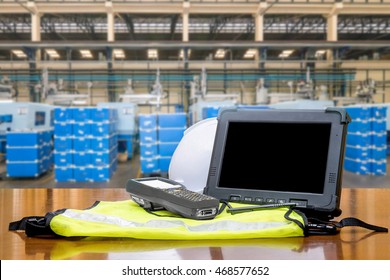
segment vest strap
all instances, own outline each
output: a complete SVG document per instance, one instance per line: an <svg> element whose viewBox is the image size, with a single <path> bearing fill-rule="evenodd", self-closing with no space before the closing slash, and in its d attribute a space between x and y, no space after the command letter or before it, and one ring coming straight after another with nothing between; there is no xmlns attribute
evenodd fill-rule
<svg viewBox="0 0 390 280"><path fill-rule="evenodd" d="M28 237L58 237L58 235L53 232L50 226L50 222L52 218L56 214L52 213L49 213L45 216L31 216L25 217L18 221L11 222L9 225L9 230L12 231L23 230Z"/></svg>
<svg viewBox="0 0 390 280"><path fill-rule="evenodd" d="M367 223L359 219L353 217L349 217L343 219L337 223L335 223L335 226L339 228L341 228L349 226L356 226L372 230L376 232L388 232L388 228L383 227L370 224Z"/></svg>
<svg viewBox="0 0 390 280"><path fill-rule="evenodd" d="M361 220L354 217L348 217L338 221L325 221L314 218L309 218L306 233L307 231L307 235L328 235L337 234L343 227L354 226L360 227L371 230L375 232L383 232L387 233L388 229L384 227L369 224Z"/></svg>

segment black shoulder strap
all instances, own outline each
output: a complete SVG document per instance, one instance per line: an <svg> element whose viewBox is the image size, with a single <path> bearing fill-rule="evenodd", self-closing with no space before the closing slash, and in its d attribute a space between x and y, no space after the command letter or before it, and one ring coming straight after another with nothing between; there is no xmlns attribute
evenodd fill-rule
<svg viewBox="0 0 390 280"><path fill-rule="evenodd" d="M334 223L336 227L341 228L349 226L356 226L361 227L372 230L376 232L388 232L388 228L372 225L353 217L347 217L349 218L345 218L338 222Z"/></svg>
<svg viewBox="0 0 390 280"><path fill-rule="evenodd" d="M20 220L9 223L9 231L16 231L20 230L25 231L25 234L30 237L56 237L60 236L53 232L50 226L50 222L53 217L58 214L65 210L58 210L60 211L46 213L46 216L31 216L25 217Z"/></svg>
<svg viewBox="0 0 390 280"><path fill-rule="evenodd" d="M349 226L355 226L365 228L371 230L375 232L383 232L387 233L388 229L384 227L369 224L359 219L352 217L348 217L338 221L340 222L334 221L324 221L314 218L309 218L308 223L306 229L306 235L326 235L337 234L341 228Z"/></svg>

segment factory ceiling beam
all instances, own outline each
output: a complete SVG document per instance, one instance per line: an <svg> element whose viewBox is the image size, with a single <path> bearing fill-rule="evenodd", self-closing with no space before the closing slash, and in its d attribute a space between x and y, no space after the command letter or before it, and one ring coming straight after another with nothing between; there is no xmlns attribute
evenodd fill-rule
<svg viewBox="0 0 390 280"><path fill-rule="evenodd" d="M205 42L174 42L170 41L146 42L131 42L127 41L123 42L96 42L80 41L76 42L68 41L65 46L63 41L55 42L0 42L0 49L4 49L17 47L44 48L57 48L59 49L67 47L72 48L83 48L87 45L89 49L97 49L109 47L112 48L135 49L149 48L168 49L178 49L182 48L201 49L230 48L270 48L285 49L286 47L293 48L302 48L306 47L319 48L339 48L344 47L365 49L363 48L371 49L388 47L390 44L390 40L376 41L337 41L333 42L323 41L306 41L285 40L281 41L246 42L223 42L219 41Z"/></svg>
<svg viewBox="0 0 390 280"><path fill-rule="evenodd" d="M183 9L183 5L181 1L173 2L147 2L141 1L139 2L113 2L112 8L114 13L147 13L151 14L155 13L180 14ZM189 13L230 14L252 14L259 9L259 3L253 2L228 2L224 3L214 2L192 2L188 9ZM105 13L106 9L105 2L77 2L67 3L54 1L56 2L36 2L35 5L41 13L76 13ZM329 14L335 3L330 2L314 3L279 2L270 4L266 11L266 14ZM344 9L340 14L360 14L383 15L390 15L390 3L343 3ZM26 8L20 3L15 1L15 3L9 2L5 2L1 4L1 13L26 13Z"/></svg>

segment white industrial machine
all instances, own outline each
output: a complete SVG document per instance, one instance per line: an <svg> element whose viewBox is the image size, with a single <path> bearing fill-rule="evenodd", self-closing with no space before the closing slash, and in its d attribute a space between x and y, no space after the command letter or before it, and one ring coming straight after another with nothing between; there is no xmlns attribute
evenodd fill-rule
<svg viewBox="0 0 390 280"><path fill-rule="evenodd" d="M145 104L156 105L156 107L160 107L162 101L160 100L166 97L166 95L164 92L162 84L160 82L160 73L159 69L157 69L156 78L154 83L151 89L150 93L135 93L133 89L132 83L132 79L128 80L128 84L125 90L125 93L119 96L119 101L121 102L125 102L137 104Z"/></svg>
<svg viewBox="0 0 390 280"><path fill-rule="evenodd" d="M265 86L264 79L262 78L260 79L259 79L257 84L256 87L256 104L268 104L269 102L268 90Z"/></svg>
<svg viewBox="0 0 390 280"><path fill-rule="evenodd" d="M306 80L299 80L296 85L296 89L294 91L294 82L292 81L288 81L287 84L289 91L288 93L270 93L268 94L269 98L269 103L274 104L272 103L277 103L281 102L298 100L303 99L309 99L313 100L315 97L315 91L312 80L311 81L310 74L310 68L307 68L306 76Z"/></svg>
<svg viewBox="0 0 390 280"><path fill-rule="evenodd" d="M337 103L338 106L343 106L357 104L362 104L373 103L373 96L377 93L375 80L369 78L363 81L360 81L356 87L356 90L354 96L348 97L335 97L334 99Z"/></svg>
<svg viewBox="0 0 390 280"><path fill-rule="evenodd" d="M199 76L193 76L193 81L190 82L191 84L190 98L193 104L194 103L200 101L215 101L232 100L236 101L238 100L240 95L238 93L234 93L214 92L208 91L207 86L207 74L205 69L203 66L202 71L199 79Z"/></svg>
<svg viewBox="0 0 390 280"><path fill-rule="evenodd" d="M49 74L47 69L44 69L42 75L42 84L38 84L35 89L38 92L40 92L42 101L52 105L67 106L87 106L91 104L91 98L92 82L87 82L87 94L82 94L78 92L77 86L73 89L65 89L63 79L59 79L57 83L51 83L49 80Z"/></svg>
<svg viewBox="0 0 390 280"><path fill-rule="evenodd" d="M356 87L356 91L355 93L356 97L364 101L366 102L364 103L370 103L372 100L373 95L377 94L376 93L376 85L375 80L371 79L367 79L363 81L359 83L360 84Z"/></svg>

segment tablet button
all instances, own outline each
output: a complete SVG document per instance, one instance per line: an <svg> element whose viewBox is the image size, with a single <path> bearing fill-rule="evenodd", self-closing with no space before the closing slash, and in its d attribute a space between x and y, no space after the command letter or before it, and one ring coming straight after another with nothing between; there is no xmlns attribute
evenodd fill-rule
<svg viewBox="0 0 390 280"><path fill-rule="evenodd" d="M256 197L255 200L257 203L264 203L264 199L260 197Z"/></svg>
<svg viewBox="0 0 390 280"><path fill-rule="evenodd" d="M296 203L298 207L299 206L301 207L305 207L307 206L307 202L306 200L302 200L290 199L291 204L292 203Z"/></svg>
<svg viewBox="0 0 390 280"><path fill-rule="evenodd" d="M241 197L239 196L230 196L229 200L233 202L240 201L241 199Z"/></svg>

